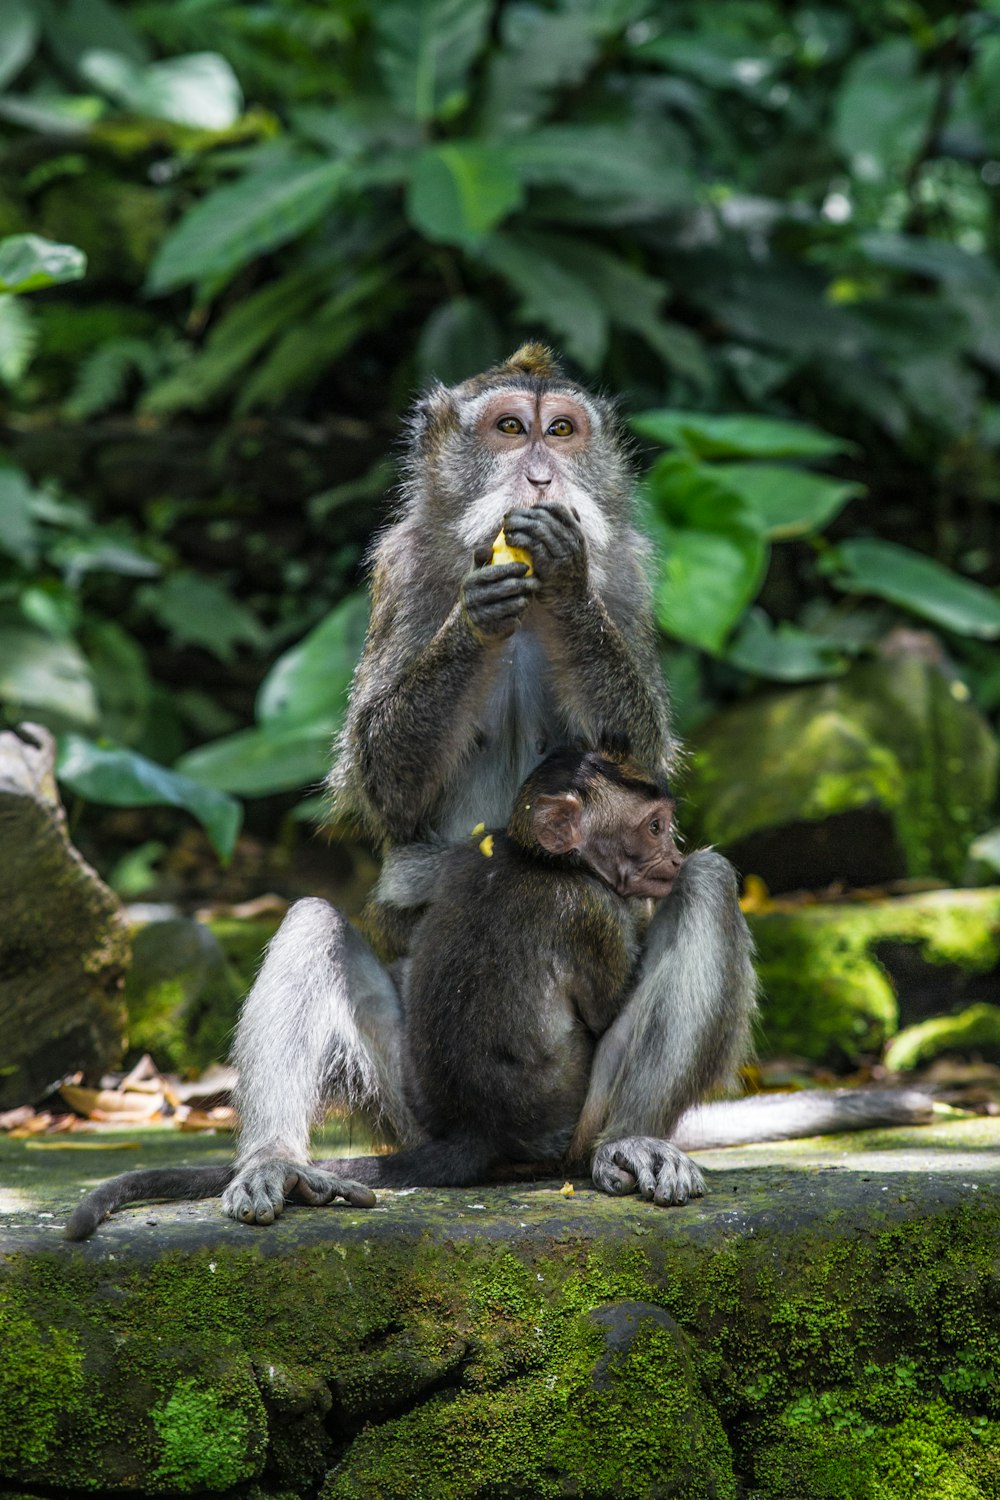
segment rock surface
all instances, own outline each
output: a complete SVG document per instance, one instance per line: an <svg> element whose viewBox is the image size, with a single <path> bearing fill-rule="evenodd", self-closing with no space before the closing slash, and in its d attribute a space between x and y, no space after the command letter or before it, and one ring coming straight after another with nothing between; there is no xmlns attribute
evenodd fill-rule
<svg viewBox="0 0 1000 1500"><path fill-rule="evenodd" d="M0 733L0 912L0 1110L33 1101L64 1073L78 1069L97 1075L119 1059L124 1041L123 977L129 954L128 932L119 901L71 845L53 774L54 744L48 730L24 724L19 733Z"/></svg>
<svg viewBox="0 0 1000 1500"><path fill-rule="evenodd" d="M255 1496L392 1497L682 1497L723 1500L985 1500L1000 1493L1000 1268L1000 1122L972 1119L919 1129L699 1154L709 1176L709 1197L675 1210L605 1198L580 1182L567 1198L556 1181L472 1190L386 1192L375 1210L289 1208L277 1227L257 1231L222 1219L213 1203L131 1208L79 1246L60 1238L67 1211L85 1186L122 1167L218 1156L219 1143L160 1134L104 1151L0 1140L0 1310L0 1485L56 1493L189 1494L207 1491Z"/></svg>

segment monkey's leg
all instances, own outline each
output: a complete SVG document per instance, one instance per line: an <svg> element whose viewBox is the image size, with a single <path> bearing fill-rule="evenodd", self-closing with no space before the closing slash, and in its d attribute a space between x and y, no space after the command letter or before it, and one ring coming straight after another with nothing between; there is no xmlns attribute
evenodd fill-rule
<svg viewBox="0 0 1000 1500"><path fill-rule="evenodd" d="M412 1133L412 1123L403 1098L400 1053L402 1036L400 999L394 982L367 944L341 913L322 900L310 898L295 903L269 946L265 960L240 1016L233 1052L240 1076L236 1099L242 1123L235 1178L223 1195L223 1210L243 1222L270 1223L281 1212L288 1194L317 1205L343 1194L346 1180L309 1164L309 1131L329 1098L377 1110L403 1138Z"/></svg>
<svg viewBox="0 0 1000 1500"><path fill-rule="evenodd" d="M714 1088L727 1084L748 1050L756 990L750 935L738 906L736 876L727 861L712 851L699 851L686 859L673 890L651 924L637 985L623 1010L598 1045L586 1101L571 1149L578 1153L596 1143L591 1168L596 1185L614 1194L634 1191L661 1204L682 1202L705 1191L698 1167L668 1139L680 1115Z"/></svg>

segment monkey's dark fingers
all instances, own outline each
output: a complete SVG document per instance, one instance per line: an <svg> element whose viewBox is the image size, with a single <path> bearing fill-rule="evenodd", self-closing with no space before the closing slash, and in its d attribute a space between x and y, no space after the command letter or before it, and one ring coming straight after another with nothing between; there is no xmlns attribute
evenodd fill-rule
<svg viewBox="0 0 1000 1500"><path fill-rule="evenodd" d="M701 1172L685 1154L674 1148L672 1153L660 1165L653 1197L655 1203L660 1206L678 1205L705 1194L705 1184Z"/></svg>
<svg viewBox="0 0 1000 1500"><path fill-rule="evenodd" d="M376 1196L369 1186L333 1175L317 1168L303 1169L299 1171L296 1184L292 1191L293 1196L312 1206L324 1206L341 1197L356 1207L370 1208L376 1204Z"/></svg>
<svg viewBox="0 0 1000 1500"><path fill-rule="evenodd" d="M512 518L507 524L506 534L510 545L524 547L531 555L537 572L544 576L558 570L581 566L586 556L586 542L579 525L564 507L538 507L512 514Z"/></svg>

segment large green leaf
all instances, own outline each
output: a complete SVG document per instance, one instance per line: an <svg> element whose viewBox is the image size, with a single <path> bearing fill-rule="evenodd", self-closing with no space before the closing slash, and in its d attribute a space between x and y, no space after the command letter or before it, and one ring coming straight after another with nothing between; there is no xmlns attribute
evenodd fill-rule
<svg viewBox="0 0 1000 1500"><path fill-rule="evenodd" d="M499 149L464 141L429 147L420 154L415 163L407 197L410 222L432 241L464 245L475 245L521 203L523 196L520 180L509 164L506 154Z"/></svg>
<svg viewBox="0 0 1000 1500"><path fill-rule="evenodd" d="M805 536L821 531L840 511L847 501L865 492L863 486L798 469L774 465L732 463L720 468L720 476L728 486L738 492L758 517L767 535L774 540Z"/></svg>
<svg viewBox="0 0 1000 1500"><path fill-rule="evenodd" d="M83 643L91 669L100 709L101 731L118 742L133 744L140 739L148 723L152 700L152 685L144 653L138 642L113 620L99 620L88 623L83 638Z"/></svg>
<svg viewBox="0 0 1000 1500"><path fill-rule="evenodd" d="M187 570L178 570L158 586L144 591L142 601L160 624L168 630L176 644L202 647L224 662L232 662L238 644L259 648L264 642L264 633L258 619L217 580Z"/></svg>
<svg viewBox="0 0 1000 1500"><path fill-rule="evenodd" d="M0 381L9 386L15 386L29 365L37 343L37 329L28 306L23 300L11 294L1 294L0 299Z"/></svg>
<svg viewBox="0 0 1000 1500"><path fill-rule="evenodd" d="M766 542L753 530L708 531L662 524L654 532L660 553L660 576L654 597L658 623L668 634L714 653L721 650L728 633L760 588L767 567L768 551Z"/></svg>
<svg viewBox="0 0 1000 1500"><path fill-rule="evenodd" d="M654 599L658 623L672 636L718 653L731 628L757 593L766 571L769 550L757 520L739 495L725 487L716 470L678 454L661 458L647 477L644 491L661 572Z"/></svg>
<svg viewBox="0 0 1000 1500"><path fill-rule="evenodd" d="M349 685L364 641L368 619L368 597L359 591L345 599L300 642L281 656L267 675L259 691L256 707L257 716L263 724L310 724L321 727L329 738L342 719Z"/></svg>
<svg viewBox="0 0 1000 1500"><path fill-rule="evenodd" d="M226 862L232 853L242 823L242 808L233 798L124 748L99 745L76 734L68 734L61 739L56 768L58 780L81 798L104 805L132 807L166 805L188 812L202 824L220 858Z"/></svg>
<svg viewBox="0 0 1000 1500"><path fill-rule="evenodd" d="M455 115L466 102L469 69L485 40L491 11L489 0L380 0L373 10L377 41L375 57L396 107L406 116L421 122Z"/></svg>
<svg viewBox="0 0 1000 1500"><path fill-rule="evenodd" d="M97 723L97 705L90 669L74 642L63 638L57 639L36 630L19 626L0 626L0 700L8 705L15 717L38 712L59 722L89 728Z"/></svg>
<svg viewBox="0 0 1000 1500"><path fill-rule="evenodd" d="M664 64L669 70L687 74L711 88L752 92L771 82L778 66L779 59L764 46L752 43L739 37L726 35L722 29L706 28L696 35L661 35L641 43L635 48L636 54L642 61L654 61Z"/></svg>
<svg viewBox="0 0 1000 1500"><path fill-rule="evenodd" d="M778 681L795 682L841 675L850 663L838 642L813 634L787 622L780 622L776 627L761 608L751 610L735 638L726 648L725 659L731 664L755 676Z"/></svg>
<svg viewBox="0 0 1000 1500"><path fill-rule="evenodd" d="M202 289L216 289L240 267L303 233L325 215L346 182L350 168L339 162L318 162L313 158L297 157L271 162L235 182L214 190L197 204L163 240L148 274L148 291L154 294L170 291L196 281Z"/></svg>
<svg viewBox="0 0 1000 1500"><path fill-rule="evenodd" d="M954 573L933 559L896 544L874 539L856 539L841 543L823 558L822 567L837 587L851 593L872 594L902 606L942 627L963 635L992 640L1000 635L1000 600L995 593Z"/></svg>
<svg viewBox="0 0 1000 1500"><path fill-rule="evenodd" d="M224 130L238 119L242 106L242 95L238 81L229 63L219 54L207 52L177 57L143 66L115 51L95 49L85 53L79 61L79 71L94 86L136 114L203 129Z"/></svg>
<svg viewBox="0 0 1000 1500"><path fill-rule="evenodd" d="M916 45L906 37L894 37L856 56L849 66L836 101L834 116L834 137L856 177L867 182L885 181L902 172L912 163L925 142L940 83L932 71L919 72L920 56Z"/></svg>
<svg viewBox="0 0 1000 1500"><path fill-rule="evenodd" d="M37 16L24 0L5 0L5 4L0 13L0 89L4 89L7 85L21 70L33 54L38 39L39 25Z"/></svg>
<svg viewBox="0 0 1000 1500"><path fill-rule="evenodd" d="M540 323L560 338L568 354L588 369L596 368L604 353L607 341L607 316L601 300L579 276L564 268L551 252L552 237L523 234L494 234L485 241L480 253L485 263L505 278L519 296L519 316L523 321Z"/></svg>
<svg viewBox="0 0 1000 1500"><path fill-rule="evenodd" d="M0 458L0 550L25 566L31 566L36 560L40 538L35 519L35 493L23 472Z"/></svg>
<svg viewBox="0 0 1000 1500"><path fill-rule="evenodd" d="M502 49L491 49L481 114L485 130L499 139L507 139L510 131L522 129L546 114L553 90L582 82L597 53L601 28L576 5L562 13L547 12L535 4L508 2L498 11Z"/></svg>
<svg viewBox="0 0 1000 1500"><path fill-rule="evenodd" d="M83 278L86 268L86 257L83 251L71 245L57 243L33 234L20 234L0 239L0 293L24 293Z"/></svg>
<svg viewBox="0 0 1000 1500"><path fill-rule="evenodd" d="M638 434L666 446L685 448L701 457L786 458L819 458L850 451L853 445L845 440L801 423L756 416L723 416L669 409L639 413L631 419L631 425Z"/></svg>
<svg viewBox="0 0 1000 1500"><path fill-rule="evenodd" d="M280 332L297 323L299 318L315 301L327 277L311 266L295 269L234 304L212 327L202 350L150 390L142 402L144 409L158 413L167 413L182 409L199 409L230 384Z"/></svg>
<svg viewBox="0 0 1000 1500"><path fill-rule="evenodd" d="M321 784L329 767L332 736L330 730L314 725L272 723L238 732L191 751L178 762L178 768L208 786L246 797L269 795Z"/></svg>
<svg viewBox="0 0 1000 1500"><path fill-rule="evenodd" d="M530 184L561 186L582 197L644 199L650 206L669 207L688 203L694 196L694 184L676 150L675 140L662 146L656 132L648 129L631 131L620 126L582 125L553 125L512 139L508 148L509 157L521 179Z"/></svg>

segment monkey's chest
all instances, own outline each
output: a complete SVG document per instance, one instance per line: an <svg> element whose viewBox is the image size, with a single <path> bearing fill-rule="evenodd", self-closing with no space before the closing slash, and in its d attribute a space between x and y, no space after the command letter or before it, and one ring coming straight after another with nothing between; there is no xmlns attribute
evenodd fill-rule
<svg viewBox="0 0 1000 1500"><path fill-rule="evenodd" d="M488 827L507 824L517 789L547 754L563 742L564 730L560 722L550 663L539 639L529 630L520 630L508 643L495 677L479 708L471 753L463 760L446 801L439 831L449 838L461 839L480 821Z"/></svg>

